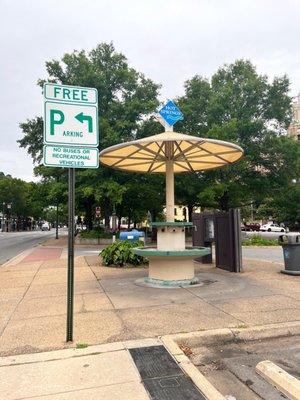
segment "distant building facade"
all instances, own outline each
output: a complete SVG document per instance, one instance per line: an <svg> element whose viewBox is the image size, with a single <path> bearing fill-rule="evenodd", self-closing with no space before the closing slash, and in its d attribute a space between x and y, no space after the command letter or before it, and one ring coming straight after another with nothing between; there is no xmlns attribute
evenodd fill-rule
<svg viewBox="0 0 300 400"><path fill-rule="evenodd" d="M293 120L287 131L287 135L295 139L296 140L300 140L300 94L299 94L296 99L296 100L293 105Z"/></svg>

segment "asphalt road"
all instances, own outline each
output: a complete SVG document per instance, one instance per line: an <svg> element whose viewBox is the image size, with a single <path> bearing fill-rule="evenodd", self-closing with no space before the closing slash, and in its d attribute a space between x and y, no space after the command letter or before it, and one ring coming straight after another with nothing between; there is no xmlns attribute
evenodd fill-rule
<svg viewBox="0 0 300 400"><path fill-rule="evenodd" d="M18 232L14 232L4 233L0 232L0 265L4 263L10 259L14 257L23 251L33 247L47 239L51 237L55 236L55 230L53 229L50 231L38 231Z"/></svg>
<svg viewBox="0 0 300 400"><path fill-rule="evenodd" d="M245 258L261 260L284 263L283 256L282 246L276 246L267 248L261 247L249 247L244 246L242 250L243 258ZM279 232L246 232L247 237L251 237L255 235L259 235L263 238L268 239L273 239L277 240L279 236L283 234ZM300 232L292 232L288 235L300 235Z"/></svg>
<svg viewBox="0 0 300 400"><path fill-rule="evenodd" d="M282 248L281 246L277 246L265 248L261 247L249 247L244 246L242 249L242 254L243 258L248 259L254 259L266 261L278 262L283 263L283 253Z"/></svg>
<svg viewBox="0 0 300 400"><path fill-rule="evenodd" d="M280 235L284 235L287 233L275 232L268 232L248 231L246 232L242 232L245 233L247 237L257 236L258 235L266 239L273 239L277 240ZM289 232L288 235L300 235L300 232Z"/></svg>
<svg viewBox="0 0 300 400"><path fill-rule="evenodd" d="M270 360L298 379L300 378L299 360L300 354L300 338L296 336L284 338L278 338L237 343L222 344L209 347L204 350L201 348L192 349L194 353L193 360L200 370L223 394L230 395L232 399L255 400L259 399L268 400L282 400L287 397L282 396L274 387L263 379L256 373L255 368L258 362L265 360Z"/></svg>

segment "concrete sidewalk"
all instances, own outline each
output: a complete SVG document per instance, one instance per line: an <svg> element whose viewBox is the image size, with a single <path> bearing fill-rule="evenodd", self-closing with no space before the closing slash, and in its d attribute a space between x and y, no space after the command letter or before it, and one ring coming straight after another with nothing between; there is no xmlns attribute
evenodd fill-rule
<svg viewBox="0 0 300 400"><path fill-rule="evenodd" d="M245 260L243 274L233 274L217 269L212 265L196 264L196 270L202 281L202 286L188 288L160 289L135 286L136 279L147 275L147 268L124 269L102 267L98 256L75 257L74 343L65 344L66 318L67 262L64 248L49 245L35 248L22 254L0 268L0 356L0 398L8 400L33 399L37 400L106 399L122 400L126 399L145 400L149 399L128 350L129 346L138 347L159 343L157 336L168 334L222 328L243 328L247 326L263 325L288 321L300 321L300 286L299 277L280 274L281 264ZM79 341L83 349L75 348ZM133 339L143 339L139 341L127 342Z"/></svg>
<svg viewBox="0 0 300 400"><path fill-rule="evenodd" d="M149 397L143 385L139 374L128 350L133 347L148 346L159 344L157 340L140 342L123 342L89 347L85 349L71 349L35 354L0 358L0 398L7 400L31 399L38 400L113 400L124 400L128 399L141 400L149 400Z"/></svg>
<svg viewBox="0 0 300 400"><path fill-rule="evenodd" d="M233 274L217 269L212 265L197 264L196 269L203 283L200 287L169 289L158 289L135 286L136 279L147 275L147 270L143 268L127 269L100 267L98 257L77 257L75 263L75 291L74 344L65 344L66 306L66 260L61 258L60 251L45 247L39 247L33 251L38 251L40 259L35 254L29 254L1 267L0 272L0 355L31 353L75 346L77 342L83 342L89 345L143 338L155 337L166 334L220 328L258 325L300 320L300 285L299 278L280 274L281 264L260 262L248 259L245 263L245 273Z"/></svg>

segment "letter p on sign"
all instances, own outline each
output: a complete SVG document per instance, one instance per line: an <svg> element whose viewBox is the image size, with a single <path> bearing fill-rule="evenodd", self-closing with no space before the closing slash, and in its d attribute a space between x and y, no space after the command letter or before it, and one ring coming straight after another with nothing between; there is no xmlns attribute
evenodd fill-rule
<svg viewBox="0 0 300 400"><path fill-rule="evenodd" d="M50 135L54 135L54 131L55 125L62 125L65 119L63 111L52 109L50 111Z"/></svg>

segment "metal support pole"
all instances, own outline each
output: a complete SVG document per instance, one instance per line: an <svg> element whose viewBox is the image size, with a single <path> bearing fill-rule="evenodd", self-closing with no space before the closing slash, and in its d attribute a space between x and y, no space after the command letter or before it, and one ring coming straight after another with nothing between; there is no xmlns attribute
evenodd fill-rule
<svg viewBox="0 0 300 400"><path fill-rule="evenodd" d="M57 202L56 209L56 234L55 239L58 239L58 227L59 217L58 219L59 212L58 208L58 204Z"/></svg>
<svg viewBox="0 0 300 400"><path fill-rule="evenodd" d="M3 206L2 213L2 226L1 229L2 227L2 232L5 232L4 217L4 210L5 202L3 202L2 205Z"/></svg>
<svg viewBox="0 0 300 400"><path fill-rule="evenodd" d="M69 187L68 210L68 264L67 287L67 319L66 342L73 341L73 314L74 292L74 222L75 206L74 208L75 200L75 169L69 167Z"/></svg>
<svg viewBox="0 0 300 400"><path fill-rule="evenodd" d="M173 143L171 142L167 142L165 151L168 158L166 162L166 218L168 222L174 222L174 202L175 204L174 197L174 172L173 149Z"/></svg>

